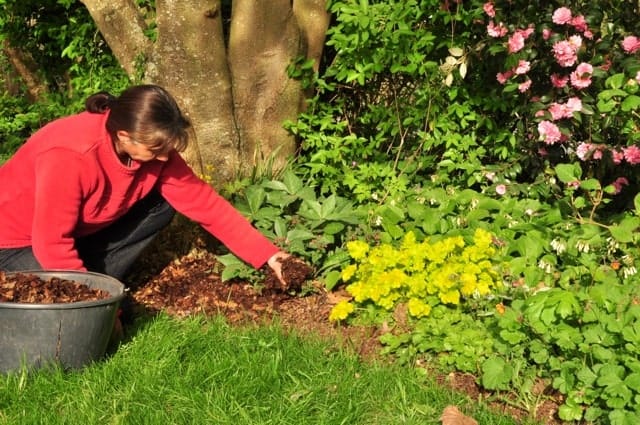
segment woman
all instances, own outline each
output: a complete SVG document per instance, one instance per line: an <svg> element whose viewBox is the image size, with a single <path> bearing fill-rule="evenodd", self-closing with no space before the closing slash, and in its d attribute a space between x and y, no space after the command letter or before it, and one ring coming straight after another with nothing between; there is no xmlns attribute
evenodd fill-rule
<svg viewBox="0 0 640 425"><path fill-rule="evenodd" d="M196 176L179 154L187 145L190 125L169 93L158 85L139 85L127 89L117 98L103 92L90 96L85 103L86 111L53 121L36 132L0 169L0 270L11 271L49 269L88 270L108 274L122 281L138 256L160 230L169 223L177 211L197 222L239 257L257 269L268 263L283 284L280 261L290 255L281 251L260 233L238 212L206 183Z"/></svg>

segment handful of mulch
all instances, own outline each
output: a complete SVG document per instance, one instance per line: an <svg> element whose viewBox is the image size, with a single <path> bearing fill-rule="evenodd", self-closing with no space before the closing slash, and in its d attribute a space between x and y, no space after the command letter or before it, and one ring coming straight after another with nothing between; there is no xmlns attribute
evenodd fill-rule
<svg viewBox="0 0 640 425"><path fill-rule="evenodd" d="M278 260L282 265L282 276L287 285L283 285L278 278L273 270L267 264L261 270L265 276L263 283L265 289L273 289L283 291L287 291L291 290L296 291L301 289L303 283L312 276L313 270L311 266L292 256L284 259Z"/></svg>
<svg viewBox="0 0 640 425"><path fill-rule="evenodd" d="M39 304L68 303L83 301L92 301L109 298L110 295L108 291L97 289L93 289L84 284L73 281L55 277L45 280L34 274L22 273L14 273L8 274L0 270L0 302Z"/></svg>

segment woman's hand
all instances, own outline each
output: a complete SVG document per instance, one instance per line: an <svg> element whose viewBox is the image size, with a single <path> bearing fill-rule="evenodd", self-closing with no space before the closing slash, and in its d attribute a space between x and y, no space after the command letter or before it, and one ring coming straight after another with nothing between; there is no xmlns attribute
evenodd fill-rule
<svg viewBox="0 0 640 425"><path fill-rule="evenodd" d="M285 288L288 286L283 276L282 267L282 262L286 259L291 257L291 255L283 251L279 251L268 259L267 263L274 272L276 276L280 282L283 288Z"/></svg>
<svg viewBox="0 0 640 425"><path fill-rule="evenodd" d="M305 279L311 276L313 271L312 268L299 259L294 257L290 254L282 251L279 251L270 258L267 262L268 266L272 269L276 277L280 282L282 290L293 289L299 289ZM288 270L283 271L283 263L288 260L290 260ZM287 281L287 279L292 279L292 281Z"/></svg>

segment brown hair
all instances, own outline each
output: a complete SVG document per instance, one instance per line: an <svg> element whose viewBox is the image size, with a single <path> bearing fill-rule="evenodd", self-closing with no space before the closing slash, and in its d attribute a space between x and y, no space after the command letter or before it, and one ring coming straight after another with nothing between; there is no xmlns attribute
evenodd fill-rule
<svg viewBox="0 0 640 425"><path fill-rule="evenodd" d="M172 148L180 152L184 151L188 145L191 123L182 113L175 100L165 89L156 85L148 84L133 86L122 92L118 98L106 92L99 92L89 97L85 102L85 109L92 113L103 113L110 111L106 123L106 129L115 141L117 131L127 131L135 141L160 150L168 150Z"/></svg>

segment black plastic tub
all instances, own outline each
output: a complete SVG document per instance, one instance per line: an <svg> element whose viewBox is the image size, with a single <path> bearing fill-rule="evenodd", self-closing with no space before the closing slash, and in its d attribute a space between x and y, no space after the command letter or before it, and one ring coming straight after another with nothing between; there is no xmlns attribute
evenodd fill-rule
<svg viewBox="0 0 640 425"><path fill-rule="evenodd" d="M24 367L32 370L55 362L66 369L80 368L104 356L114 325L120 303L124 296L125 286L116 279L106 275L90 272L46 270L48 271L24 271L20 273L34 275L43 280L58 278L84 284L91 288L107 291L111 296L103 300L65 303L39 304L15 303L0 303L0 372L6 373Z"/></svg>

